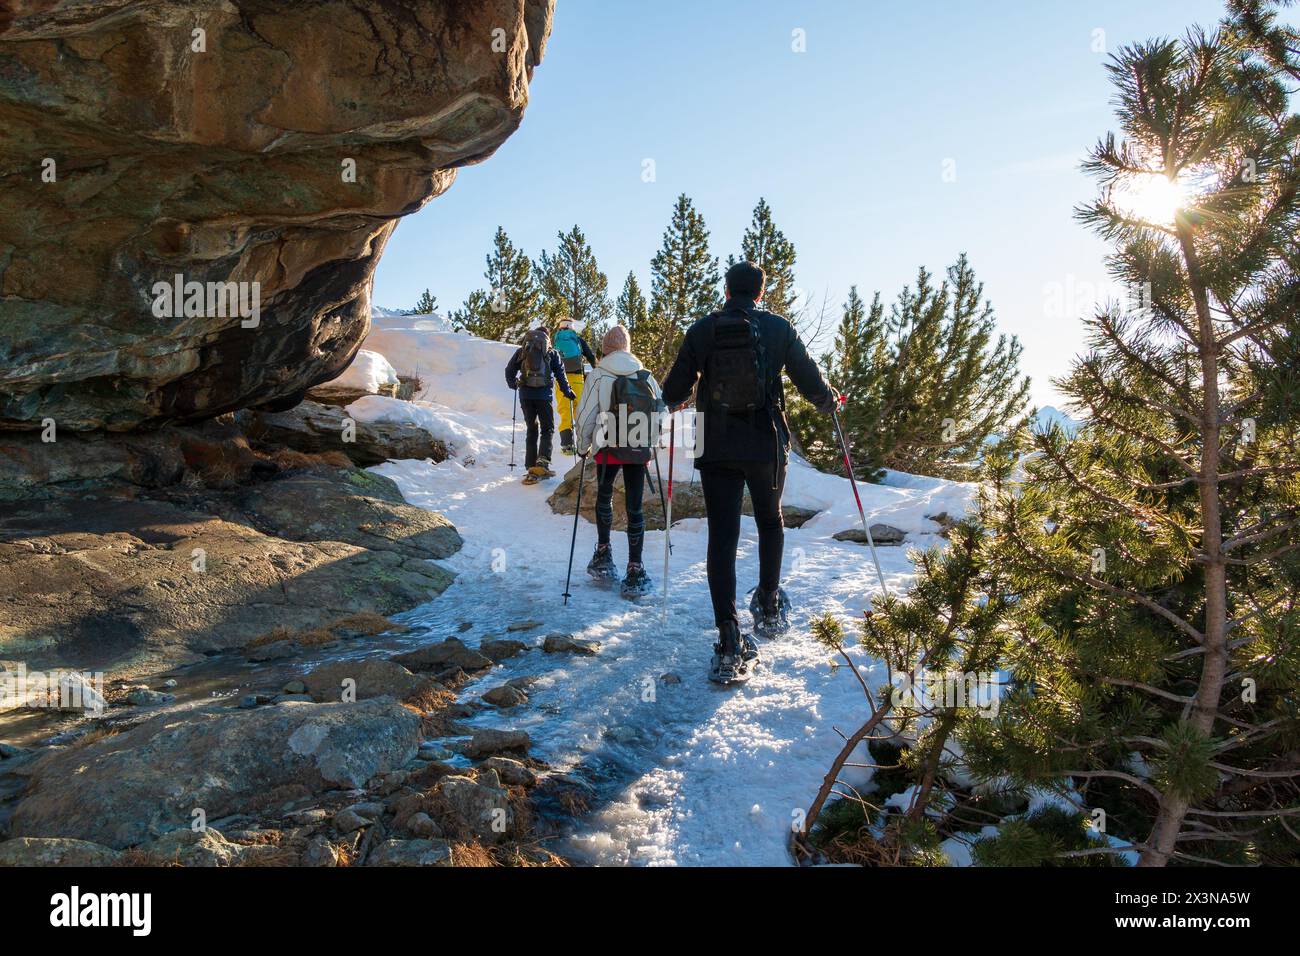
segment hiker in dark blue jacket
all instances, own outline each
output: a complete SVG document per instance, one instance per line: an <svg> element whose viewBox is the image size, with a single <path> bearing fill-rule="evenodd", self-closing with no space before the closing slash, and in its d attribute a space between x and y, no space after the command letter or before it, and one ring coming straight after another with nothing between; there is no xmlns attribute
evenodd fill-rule
<svg viewBox="0 0 1300 956"><path fill-rule="evenodd" d="M554 477L554 472L549 468L555 423L551 389L558 388L571 402L577 397L569 384L560 356L552 347L547 329L537 328L528 332L521 347L513 355L505 370L507 384L510 388L519 390L519 404L527 425L524 484L534 484L544 477Z"/></svg>

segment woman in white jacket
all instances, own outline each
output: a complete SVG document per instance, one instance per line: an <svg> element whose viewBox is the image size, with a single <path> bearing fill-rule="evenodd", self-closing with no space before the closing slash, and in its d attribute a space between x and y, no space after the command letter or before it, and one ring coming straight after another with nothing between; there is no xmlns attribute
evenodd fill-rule
<svg viewBox="0 0 1300 956"><path fill-rule="evenodd" d="M599 580L618 579L610 545L614 483L620 471L624 477L629 558L621 590L631 597L649 591L652 585L641 561L645 526L642 504L647 468L659 435L659 415L663 406L657 381L630 351L630 338L627 329L618 324L607 333L602 342L603 357L588 377L575 418L576 448L581 457L594 452L598 481L596 503L598 543L587 573Z"/></svg>

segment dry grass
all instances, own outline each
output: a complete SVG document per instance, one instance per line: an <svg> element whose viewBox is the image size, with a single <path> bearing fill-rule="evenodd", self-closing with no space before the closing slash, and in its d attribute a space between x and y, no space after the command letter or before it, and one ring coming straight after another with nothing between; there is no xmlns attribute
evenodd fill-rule
<svg viewBox="0 0 1300 956"><path fill-rule="evenodd" d="M442 711L457 701L456 694L440 686L430 685L424 689L416 692L408 697L404 703L416 709L422 717Z"/></svg>
<svg viewBox="0 0 1300 956"><path fill-rule="evenodd" d="M272 464L281 471L285 471L308 468L315 464L315 460L312 456L286 448L279 448L272 452L266 452L261 454L262 459Z"/></svg>
<svg viewBox="0 0 1300 956"><path fill-rule="evenodd" d="M565 787L554 792L554 798L564 811L570 815L576 817L586 814L590 810L589 802L585 793L577 788Z"/></svg>
<svg viewBox="0 0 1300 956"><path fill-rule="evenodd" d="M567 861L541 846L537 841L528 844L512 845L501 848L497 855L501 865L513 867L569 867Z"/></svg>
<svg viewBox="0 0 1300 956"><path fill-rule="evenodd" d="M175 859L166 858L138 847L124 849L112 866L117 867L178 867L182 865Z"/></svg>
<svg viewBox="0 0 1300 956"><path fill-rule="evenodd" d="M426 385L418 374L413 376L398 376L399 381L396 393L397 398L407 401L412 401L425 397Z"/></svg>
<svg viewBox="0 0 1300 956"><path fill-rule="evenodd" d="M252 649L283 641L290 641L305 647L326 644L343 639L340 632L352 632L372 636L387 632L398 632L406 630L406 626L394 624L382 615L374 612L356 612L339 618L321 627L298 631L282 625L255 638L246 645L246 649Z"/></svg>
<svg viewBox="0 0 1300 956"><path fill-rule="evenodd" d="M457 842L452 844L452 862L454 866L461 867L482 868L495 866L499 865L492 852L476 842Z"/></svg>
<svg viewBox="0 0 1300 956"><path fill-rule="evenodd" d="M359 836L355 840L348 842L331 843L330 848L334 855L337 867L350 867L356 864Z"/></svg>
<svg viewBox="0 0 1300 956"><path fill-rule="evenodd" d="M335 621L329 625L331 630L348 630L360 632L368 636L375 636L382 633L389 632L400 633L408 630L407 626L391 622L384 616L375 612L365 611L347 615Z"/></svg>
<svg viewBox="0 0 1300 956"><path fill-rule="evenodd" d="M242 855L235 865L242 868L271 867L289 867L298 865L300 861L299 854L293 850L286 847L269 847L265 850L259 850L259 852Z"/></svg>
<svg viewBox="0 0 1300 956"><path fill-rule="evenodd" d="M342 452L333 450L316 453L306 453L279 446L264 445L253 452L259 460L269 463L282 472L315 468L323 466L334 468L351 468L355 465L348 456Z"/></svg>
<svg viewBox="0 0 1300 956"><path fill-rule="evenodd" d="M82 746L91 744L106 738L118 735L126 729L123 725L102 725L92 729L74 740L75 745Z"/></svg>
<svg viewBox="0 0 1300 956"><path fill-rule="evenodd" d="M878 841L864 829L856 832L841 832L820 848L828 861L833 863L850 864L872 867L891 867L900 865L900 855L896 847L892 848Z"/></svg>

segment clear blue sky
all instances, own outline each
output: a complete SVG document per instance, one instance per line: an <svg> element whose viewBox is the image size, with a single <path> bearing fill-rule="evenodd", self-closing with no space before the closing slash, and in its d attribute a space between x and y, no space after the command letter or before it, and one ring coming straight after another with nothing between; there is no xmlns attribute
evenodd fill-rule
<svg viewBox="0 0 1300 956"><path fill-rule="evenodd" d="M485 163L462 170L450 191L400 223L378 268L373 301L388 308L409 307L427 286L447 311L482 283L483 261L498 223L533 258L576 222L584 229L616 296L630 268L649 290L648 268L679 192L688 194L706 219L715 256L734 253L758 197L766 196L778 225L797 246L797 284L837 308L851 285L892 298L921 265L939 272L965 250L995 307L1001 329L1022 339L1036 403L1058 403L1048 379L1063 373L1083 342L1079 318L1107 288L1103 244L1072 220L1072 208L1095 192L1077 163L1101 135L1115 127L1097 29L1109 51L1132 41L1178 34L1195 21L1210 27L1221 17L1222 4L1205 0L942 0L896 3L879 0L657 0L653 3L559 0L554 27L522 127ZM642 182L644 159L655 160L657 181ZM806 34L806 53L792 51L793 30ZM946 160L954 162L955 182L944 182Z"/></svg>

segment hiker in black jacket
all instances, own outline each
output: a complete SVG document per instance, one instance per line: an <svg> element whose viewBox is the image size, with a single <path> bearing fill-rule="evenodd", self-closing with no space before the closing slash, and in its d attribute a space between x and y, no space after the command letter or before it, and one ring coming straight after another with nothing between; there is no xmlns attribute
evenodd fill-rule
<svg viewBox="0 0 1300 956"><path fill-rule="evenodd" d="M668 408L682 407L696 386L697 467L706 504L708 528L707 574L719 636L710 677L724 684L748 678L757 659L757 645L747 636L741 637L737 613L735 565L744 490L748 487L759 536L760 575L750 606L758 633L776 634L788 626L788 601L779 585L784 541L781 505L790 436L785 414L781 375L784 371L799 392L819 410L830 414L838 399L787 319L759 308L766 278L761 267L744 261L731 267L726 274L726 302L722 309L695 322L686 333L674 363L661 388Z"/></svg>
<svg viewBox="0 0 1300 956"><path fill-rule="evenodd" d="M542 478L553 476L550 465L554 427L554 410L552 406L552 388L557 388L571 403L577 398L569 384L560 356L551 346L548 332L543 327L528 331L522 346L514 353L505 370L506 381L510 388L519 390L519 405L526 423L525 484L535 484Z"/></svg>

